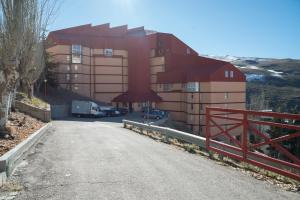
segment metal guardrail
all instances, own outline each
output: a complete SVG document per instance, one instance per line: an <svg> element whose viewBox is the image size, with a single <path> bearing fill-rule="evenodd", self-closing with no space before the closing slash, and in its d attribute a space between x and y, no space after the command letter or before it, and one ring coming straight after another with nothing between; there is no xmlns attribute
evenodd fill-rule
<svg viewBox="0 0 300 200"><path fill-rule="evenodd" d="M206 138L188 133L165 127L162 127L149 124L145 124L137 122L127 120L123 120L124 129L125 128L129 127L127 126L132 126L137 128L140 129L148 131L154 131L158 132L163 135L181 140L186 142L189 143L198 145L200 147L205 148L206 146Z"/></svg>

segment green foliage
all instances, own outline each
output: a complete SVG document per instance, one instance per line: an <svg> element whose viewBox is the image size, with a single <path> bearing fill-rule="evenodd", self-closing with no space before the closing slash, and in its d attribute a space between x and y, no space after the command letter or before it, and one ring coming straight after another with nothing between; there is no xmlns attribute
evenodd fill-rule
<svg viewBox="0 0 300 200"><path fill-rule="evenodd" d="M292 138L292 139L281 142L281 145L285 146L291 153L299 158L300 158L300 137L296 137L298 138ZM300 131L288 129L286 128L282 128L273 126L266 132L271 135L269 136L272 138L277 138L286 135L293 134L298 132ZM274 117L273 122L283 124L295 125L300 126L300 120L288 120L279 118L275 118ZM299 110L297 106L296 105L293 109L289 110L289 113L295 114L299 114L300 112L297 110ZM271 153L273 156L277 154L275 148L271 148ZM286 111L286 108L279 107L278 111L281 112L281 110L285 109Z"/></svg>
<svg viewBox="0 0 300 200"><path fill-rule="evenodd" d="M249 104L251 100L251 97L259 97L262 93L262 89L265 95L265 99L269 105L271 110L277 110L277 108L283 104L285 104L283 112L287 112L293 108L297 105L300 105L300 96L299 98L300 90L300 60L292 59L267 59L247 60L239 59L231 63L237 66L243 67L245 68L240 68L243 73L250 74L264 75L264 80L254 80L250 82L247 82L247 103ZM280 76L275 76L268 70L272 70L280 72ZM256 67L254 68L245 67L251 65ZM300 111L300 107L298 107L296 111Z"/></svg>

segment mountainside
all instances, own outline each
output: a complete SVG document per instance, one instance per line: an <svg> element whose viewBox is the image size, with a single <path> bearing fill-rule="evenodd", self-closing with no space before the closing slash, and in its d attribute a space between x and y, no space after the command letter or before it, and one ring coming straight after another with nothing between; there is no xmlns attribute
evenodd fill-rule
<svg viewBox="0 0 300 200"><path fill-rule="evenodd" d="M265 96L265 100L270 107L264 109L271 109L275 111L280 108L284 111L288 112L298 106L297 110L300 111L300 60L292 59L283 59L261 58L249 57L221 56L212 56L204 55L208 57L226 61L231 63L237 67L246 75L247 81L247 104L251 103L251 97L260 96Z"/></svg>

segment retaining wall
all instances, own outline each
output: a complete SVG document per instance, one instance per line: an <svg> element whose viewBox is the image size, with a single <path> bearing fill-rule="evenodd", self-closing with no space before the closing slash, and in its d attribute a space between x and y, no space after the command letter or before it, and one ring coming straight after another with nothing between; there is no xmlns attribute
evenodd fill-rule
<svg viewBox="0 0 300 200"><path fill-rule="evenodd" d="M27 104L23 102L15 100L15 108L21 112L25 113L33 117L41 120L45 122L50 122L51 120L51 112L49 108L45 109L40 108Z"/></svg>

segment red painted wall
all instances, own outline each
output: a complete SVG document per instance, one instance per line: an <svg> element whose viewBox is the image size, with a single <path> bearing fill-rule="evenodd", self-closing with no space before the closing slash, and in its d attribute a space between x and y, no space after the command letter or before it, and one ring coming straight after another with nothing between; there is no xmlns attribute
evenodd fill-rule
<svg viewBox="0 0 300 200"><path fill-rule="evenodd" d="M138 94L149 93L150 91L150 77L149 48L148 41L143 37L127 37L126 40L127 40L128 60L128 92L132 94Z"/></svg>

